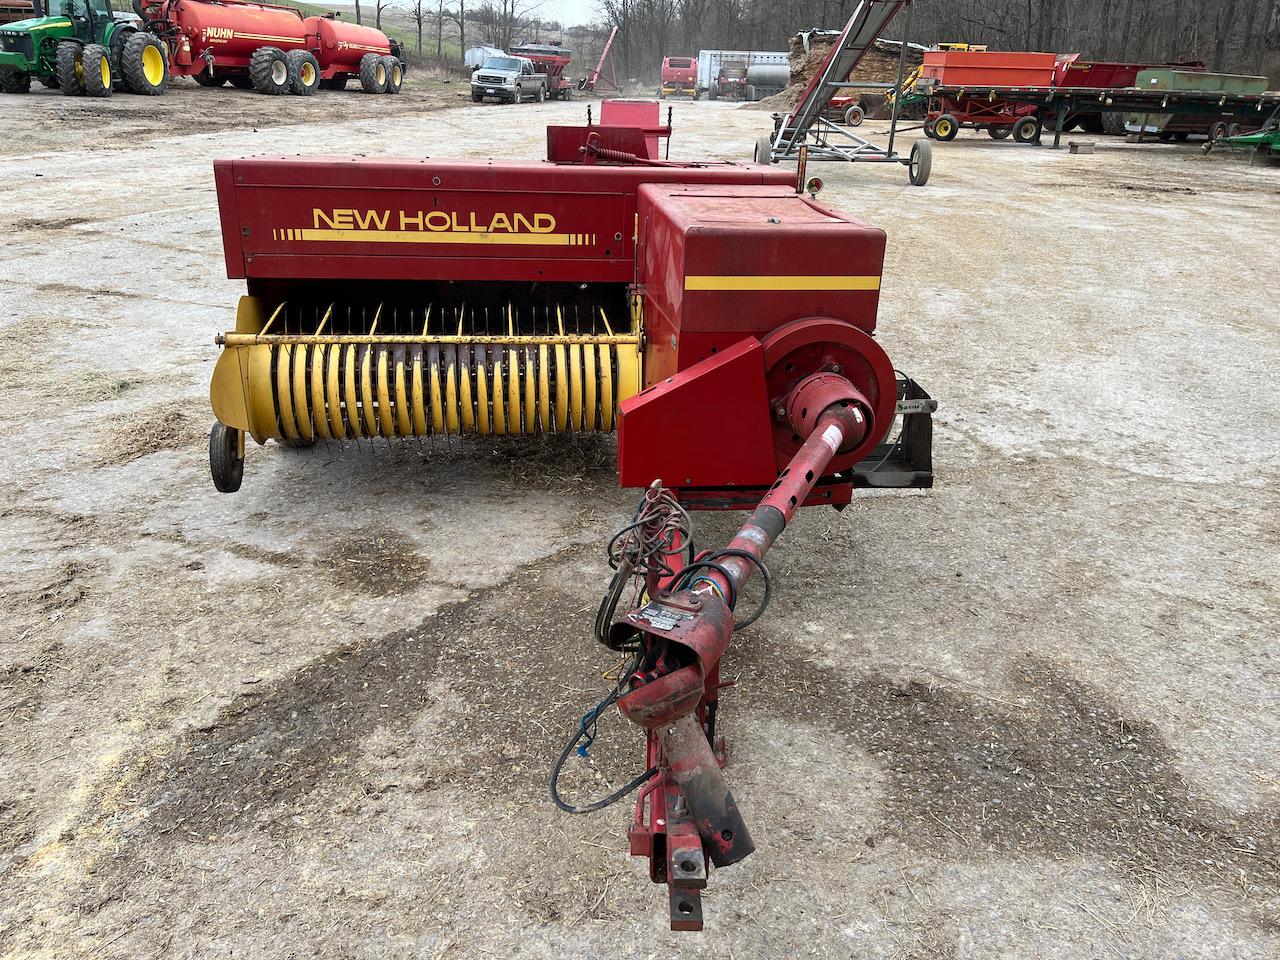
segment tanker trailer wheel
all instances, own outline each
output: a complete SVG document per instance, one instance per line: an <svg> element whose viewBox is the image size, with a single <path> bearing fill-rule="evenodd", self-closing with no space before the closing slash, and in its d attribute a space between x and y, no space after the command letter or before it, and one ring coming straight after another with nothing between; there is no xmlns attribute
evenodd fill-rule
<svg viewBox="0 0 1280 960"><path fill-rule="evenodd" d="M290 74L289 65L284 53L280 49L272 47L262 47L255 50L250 58L249 73L254 89L260 93L275 96L290 92Z"/></svg>
<svg viewBox="0 0 1280 960"><path fill-rule="evenodd" d="M198 85L205 87L221 87L226 84L228 77L224 74L216 74L212 73L212 67L207 67L199 73L192 75Z"/></svg>
<svg viewBox="0 0 1280 960"><path fill-rule="evenodd" d="M396 56L385 56L384 61L387 72L387 80L385 93L394 95L400 93L403 84L404 70L401 62Z"/></svg>
<svg viewBox="0 0 1280 960"><path fill-rule="evenodd" d="M55 56L55 69L59 87L65 96L74 96L83 94L85 89L81 59L83 51L79 44L69 41L62 41L57 46Z"/></svg>
<svg viewBox="0 0 1280 960"><path fill-rule="evenodd" d="M854 127L860 126L864 119L864 112L861 106L855 104L850 106L844 113L844 121L847 126Z"/></svg>
<svg viewBox="0 0 1280 960"><path fill-rule="evenodd" d="M229 82L232 87L243 90L248 90L253 88L252 78L245 74L234 74L229 77Z"/></svg>
<svg viewBox="0 0 1280 960"><path fill-rule="evenodd" d="M386 93L387 72L385 63L380 55L372 53L368 53L361 58L359 66L360 82L365 93Z"/></svg>
<svg viewBox="0 0 1280 960"><path fill-rule="evenodd" d="M915 186L924 186L927 182L931 173L932 159L932 148L928 140L922 138L914 143L910 152L908 168L909 174L909 182Z"/></svg>
<svg viewBox="0 0 1280 960"><path fill-rule="evenodd" d="M990 126L986 129L991 138L997 140L1003 140L1008 138L1012 132L1012 126Z"/></svg>
<svg viewBox="0 0 1280 960"><path fill-rule="evenodd" d="M933 137L942 142L948 142L955 139L959 130L959 125L955 117L949 114L943 114L933 122Z"/></svg>
<svg viewBox="0 0 1280 960"><path fill-rule="evenodd" d="M24 94L30 92L30 74L9 68L0 68L0 92L8 94Z"/></svg>
<svg viewBox="0 0 1280 960"><path fill-rule="evenodd" d="M165 49L161 41L153 35L144 33L135 33L128 38L123 48L121 70L131 91L136 94L151 96L162 95L165 91L169 75Z"/></svg>
<svg viewBox="0 0 1280 960"><path fill-rule="evenodd" d="M319 86L320 72L318 61L311 53L305 50L289 50L285 56L288 72L290 92L296 95L309 96L315 93Z"/></svg>
<svg viewBox="0 0 1280 960"><path fill-rule="evenodd" d="M211 475L216 489L223 493L234 493L240 488L243 478L244 456L244 436L243 431L230 427L216 420L210 432L209 451L209 459Z"/></svg>
<svg viewBox="0 0 1280 960"><path fill-rule="evenodd" d="M1014 140L1020 143L1033 143L1039 139L1042 128L1040 120L1033 116L1026 116L1017 121L1014 125L1012 130Z"/></svg>
<svg viewBox="0 0 1280 960"><path fill-rule="evenodd" d="M82 74L87 96L99 98L109 97L113 89L113 80L109 52L106 47L98 44L89 44L84 49L82 56Z"/></svg>

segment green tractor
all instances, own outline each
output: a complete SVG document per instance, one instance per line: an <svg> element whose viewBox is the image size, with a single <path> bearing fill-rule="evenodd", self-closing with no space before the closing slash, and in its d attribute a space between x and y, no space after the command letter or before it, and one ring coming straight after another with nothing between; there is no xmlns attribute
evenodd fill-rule
<svg viewBox="0 0 1280 960"><path fill-rule="evenodd" d="M0 26L0 93L20 94L29 92L33 77L50 89L60 89L66 95L110 96L114 88L144 95L159 95L165 92L169 74L165 47L160 39L116 18L108 0L34 0L34 17Z"/></svg>

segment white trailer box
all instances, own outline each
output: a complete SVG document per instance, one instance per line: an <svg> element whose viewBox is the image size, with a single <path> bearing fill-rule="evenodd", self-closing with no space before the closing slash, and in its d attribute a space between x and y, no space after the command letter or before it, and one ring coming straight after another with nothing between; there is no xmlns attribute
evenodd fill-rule
<svg viewBox="0 0 1280 960"><path fill-rule="evenodd" d="M749 68L758 64L781 65L790 68L789 52L713 50L701 50L698 55L697 82L700 95L710 90L714 81L718 77L722 64L728 60L743 63Z"/></svg>

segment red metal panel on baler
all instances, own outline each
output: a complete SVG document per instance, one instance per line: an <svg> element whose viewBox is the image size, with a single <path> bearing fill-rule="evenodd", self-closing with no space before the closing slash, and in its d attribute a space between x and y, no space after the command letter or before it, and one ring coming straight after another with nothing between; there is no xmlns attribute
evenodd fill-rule
<svg viewBox="0 0 1280 960"><path fill-rule="evenodd" d="M312 158L256 158L215 162L215 176L232 187L218 196L223 215L223 236L230 277L386 280L519 280L629 282L634 278L634 230L637 187L645 182L774 184L791 180L787 171L737 164L702 164L676 167L584 166L468 160L457 161L316 157Z"/></svg>
<svg viewBox="0 0 1280 960"><path fill-rule="evenodd" d="M638 214L641 243L640 279L644 295L646 337L645 380L651 384L683 369L749 335L760 338L787 322L808 317L829 317L848 322L871 334L875 328L886 239L883 231L797 195L793 189L776 186L674 186L654 184L641 187Z"/></svg>

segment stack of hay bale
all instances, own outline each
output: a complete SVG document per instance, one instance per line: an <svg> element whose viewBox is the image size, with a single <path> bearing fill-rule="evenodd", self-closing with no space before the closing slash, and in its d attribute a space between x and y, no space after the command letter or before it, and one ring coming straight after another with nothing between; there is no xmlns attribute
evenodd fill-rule
<svg viewBox="0 0 1280 960"><path fill-rule="evenodd" d="M788 86L780 93L750 106L758 109L788 110L796 105L811 79L820 69L840 35L840 31L822 30L811 30L794 35L789 42L790 77ZM846 79L862 82L893 83L897 81L900 44L878 40ZM923 58L923 50L910 45L907 49L907 72L919 65ZM883 102L883 96L863 92L863 99L868 100L868 115L873 115L876 107ZM851 95L857 92L851 89L838 90L835 95Z"/></svg>

